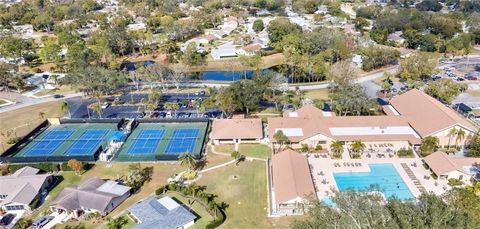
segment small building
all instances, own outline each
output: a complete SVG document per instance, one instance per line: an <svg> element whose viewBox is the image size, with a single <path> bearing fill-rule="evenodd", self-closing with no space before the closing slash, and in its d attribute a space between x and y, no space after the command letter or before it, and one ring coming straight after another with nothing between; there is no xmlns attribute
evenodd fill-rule
<svg viewBox="0 0 480 229"><path fill-rule="evenodd" d="M216 60L227 58L237 57L236 46L232 43L234 42L229 42L211 49L211 54L213 59Z"/></svg>
<svg viewBox="0 0 480 229"><path fill-rule="evenodd" d="M118 183L114 181L101 179L96 176L82 182L77 186L64 188L50 206L51 211L61 214L65 212L72 215L74 218L78 218L84 213L93 213L97 212L104 216L105 216L123 202L130 194L130 187Z"/></svg>
<svg viewBox="0 0 480 229"><path fill-rule="evenodd" d="M132 206L129 210L131 216L136 219L138 224L133 228L138 229L183 229L194 225L196 217L192 212L184 206L181 205L168 196L158 199L155 197L150 197Z"/></svg>
<svg viewBox="0 0 480 229"><path fill-rule="evenodd" d="M234 143L258 143L262 140L264 136L263 131L263 127L261 119L215 119L213 122L212 129L211 138L215 144Z"/></svg>
<svg viewBox="0 0 480 229"><path fill-rule="evenodd" d="M404 43L405 41L405 39L403 37L403 33L402 31L399 31L389 34L387 40L390 41L394 42L395 44L400 45Z"/></svg>
<svg viewBox="0 0 480 229"><path fill-rule="evenodd" d="M436 152L431 154L424 158L424 162L427 164L430 169L439 179L443 179L447 180L452 178L460 180L464 182L470 182L474 174L470 172L469 166L463 165L461 163L457 163L457 160L449 157L446 153L442 152Z"/></svg>
<svg viewBox="0 0 480 229"><path fill-rule="evenodd" d="M31 210L30 204L36 199L38 200L46 196L48 189L54 184L55 180L53 175L49 173L40 173L40 170L32 167L26 166L11 175L4 176L0 176L0 208L5 211L25 210L30 211Z"/></svg>
<svg viewBox="0 0 480 229"><path fill-rule="evenodd" d="M316 198L314 185L312 179L310 170L307 159L304 155L290 149L286 150L273 155L269 168L269 181L271 212L272 215L280 216L291 215L301 215L306 212L310 201L310 196Z"/></svg>

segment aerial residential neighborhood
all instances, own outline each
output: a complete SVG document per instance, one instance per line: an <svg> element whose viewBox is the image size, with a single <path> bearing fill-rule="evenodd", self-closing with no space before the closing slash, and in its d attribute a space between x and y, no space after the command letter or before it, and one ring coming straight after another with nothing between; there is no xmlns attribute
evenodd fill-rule
<svg viewBox="0 0 480 229"><path fill-rule="evenodd" d="M345 229L354 228L480 228L480 2L475 0L153 0L0 0L0 229L81 229L292 228L296 229L319 228Z"/></svg>

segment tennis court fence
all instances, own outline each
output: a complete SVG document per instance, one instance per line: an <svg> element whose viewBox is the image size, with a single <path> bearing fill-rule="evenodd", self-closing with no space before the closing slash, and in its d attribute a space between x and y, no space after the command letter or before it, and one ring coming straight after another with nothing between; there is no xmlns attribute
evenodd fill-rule
<svg viewBox="0 0 480 229"><path fill-rule="evenodd" d="M0 161L4 162L2 158L11 156L13 155L24 147L25 147L32 137L36 136L41 133L41 131L49 126L49 124L48 120L46 120L40 124L36 127L30 132L16 143L6 150L0 157Z"/></svg>

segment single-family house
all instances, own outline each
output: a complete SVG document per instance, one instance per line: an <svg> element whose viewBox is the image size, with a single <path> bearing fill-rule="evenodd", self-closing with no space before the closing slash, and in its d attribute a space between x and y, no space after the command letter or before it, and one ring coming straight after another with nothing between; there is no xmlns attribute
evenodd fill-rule
<svg viewBox="0 0 480 229"><path fill-rule="evenodd" d="M460 180L463 182L470 182L472 178L476 175L480 166L480 159L476 158L455 158L450 156L443 152L435 152L425 157L424 160L425 163L428 167L439 179L443 179L447 180L452 178Z"/></svg>
<svg viewBox="0 0 480 229"><path fill-rule="evenodd" d="M260 51L262 50L262 45L257 43L254 43L250 44L241 48L237 49L237 54L239 55L252 56L256 54Z"/></svg>
<svg viewBox="0 0 480 229"><path fill-rule="evenodd" d="M310 169L308 163L307 158L303 155L293 150L287 148L287 150L274 154L270 163L269 164L269 182L271 210L271 215L300 215L305 213L308 209L311 198L315 198L315 190L311 175Z"/></svg>
<svg viewBox="0 0 480 229"><path fill-rule="evenodd" d="M216 60L227 58L237 57L236 46L232 43L234 42L229 42L216 47L211 49L211 54L213 59Z"/></svg>
<svg viewBox="0 0 480 229"><path fill-rule="evenodd" d="M12 26L14 32L17 36L28 39L29 38L31 38L34 32L33 25L29 24L24 24L26 25L20 25Z"/></svg>
<svg viewBox="0 0 480 229"><path fill-rule="evenodd" d="M263 127L261 119L215 119L213 122L211 135L210 137L215 144L230 143L258 143L262 140L264 136L263 131Z"/></svg>
<svg viewBox="0 0 480 229"><path fill-rule="evenodd" d="M404 44L405 40L403 37L403 32L401 31L396 31L396 32L389 34L387 38L388 41L391 41L398 45Z"/></svg>
<svg viewBox="0 0 480 229"><path fill-rule="evenodd" d="M196 216L186 207L178 203L169 196L158 199L155 197L150 197L135 204L129 210L131 216L136 219L138 224L133 228L138 229L184 229L194 225Z"/></svg>
<svg viewBox="0 0 480 229"><path fill-rule="evenodd" d="M30 211L31 210L30 204L36 200L41 201L40 199L46 196L48 189L54 184L55 180L53 175L49 173L41 173L40 170L29 166L27 166L18 170L11 175L0 176L0 208L5 211L25 210Z"/></svg>
<svg viewBox="0 0 480 229"><path fill-rule="evenodd" d="M50 208L53 212L72 214L74 218L77 218L84 213L92 213L97 212L104 216L106 215L114 209L126 199L130 194L130 187L126 186L115 181L101 179L97 177L93 177L80 183L78 186L68 187L61 191L55 200L51 203Z"/></svg>

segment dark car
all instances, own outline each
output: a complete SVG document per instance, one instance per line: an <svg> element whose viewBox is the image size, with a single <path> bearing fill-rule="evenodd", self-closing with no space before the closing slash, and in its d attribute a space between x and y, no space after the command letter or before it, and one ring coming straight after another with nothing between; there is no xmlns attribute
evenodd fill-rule
<svg viewBox="0 0 480 229"><path fill-rule="evenodd" d="M6 226L10 224L13 220L15 217L15 215L13 214L7 214L1 218L0 223L1 226Z"/></svg>
<svg viewBox="0 0 480 229"><path fill-rule="evenodd" d="M467 79L470 80L478 80L478 78L474 76L468 76Z"/></svg>
<svg viewBox="0 0 480 229"><path fill-rule="evenodd" d="M59 94L55 94L54 96L53 94L53 98L57 99L65 97L64 96Z"/></svg>

